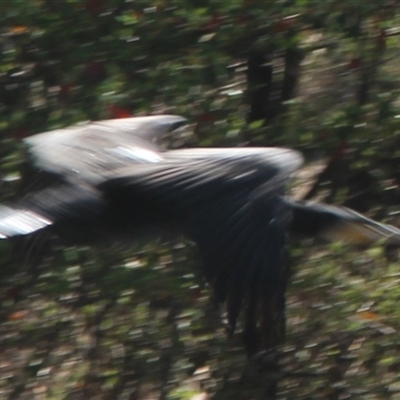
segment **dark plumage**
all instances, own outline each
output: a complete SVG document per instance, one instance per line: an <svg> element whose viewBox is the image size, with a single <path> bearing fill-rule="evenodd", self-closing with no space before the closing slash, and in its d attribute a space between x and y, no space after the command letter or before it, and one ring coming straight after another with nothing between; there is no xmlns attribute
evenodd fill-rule
<svg viewBox="0 0 400 400"><path fill-rule="evenodd" d="M400 243L400 232L397 228L377 223L350 210L323 205L295 203L283 197L285 182L302 163L302 157L296 151L278 148L191 149L165 150L158 144L164 135L185 123L184 117L166 115L95 122L36 135L25 140L30 157L30 178L27 177L25 194L15 203L0 207L0 238L29 234L44 228L74 243L123 240L133 240L149 235L161 236L164 232L185 234L197 244L205 277L214 289L216 300L227 303L227 312L230 329L234 330L240 310L245 309L245 338L248 350L252 353L257 347L258 337L266 348L275 345L283 330L284 293L286 284L284 257L285 236L290 227L295 231L303 234L328 236L337 231L350 233L349 240L367 242L383 238L396 244ZM259 324L261 335L256 334Z"/></svg>

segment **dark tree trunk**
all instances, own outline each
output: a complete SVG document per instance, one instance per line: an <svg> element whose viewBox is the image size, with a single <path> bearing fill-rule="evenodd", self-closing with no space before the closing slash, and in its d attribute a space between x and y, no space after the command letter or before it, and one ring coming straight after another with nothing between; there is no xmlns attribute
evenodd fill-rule
<svg viewBox="0 0 400 400"><path fill-rule="evenodd" d="M271 104L270 100L271 96L273 70L272 59L272 52L267 50L255 50L250 53L248 60L248 69L247 73L248 83L248 87L250 94L250 111L246 121L251 122L258 120L266 120L270 119L272 115Z"/></svg>
<svg viewBox="0 0 400 400"><path fill-rule="evenodd" d="M297 84L300 73L300 65L303 58L303 54L299 49L295 48L288 48L286 51L285 57L284 76L282 85L281 96L281 102L284 102L293 98Z"/></svg>

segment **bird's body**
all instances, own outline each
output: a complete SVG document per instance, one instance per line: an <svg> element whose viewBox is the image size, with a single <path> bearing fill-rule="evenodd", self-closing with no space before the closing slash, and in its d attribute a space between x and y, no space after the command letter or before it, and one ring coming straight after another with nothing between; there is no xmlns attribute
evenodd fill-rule
<svg viewBox="0 0 400 400"><path fill-rule="evenodd" d="M173 233L185 234L197 244L205 277L213 288L218 301L226 303L229 323L233 331L241 308L246 308L245 328L247 345L250 351L255 348L256 327L260 319L263 332L271 333L282 320L286 274L283 254L286 234L291 224L293 213L294 229L307 233L309 220L310 234L315 235L325 230L326 226L363 226L363 238L372 230L378 237L400 242L400 231L395 228L374 222L351 211L323 205L315 206L290 202L283 196L286 181L302 162L302 156L294 150L270 148L195 149L165 150L159 143L165 134L185 123L185 119L178 116L154 116L97 122L32 136L26 140L30 161L30 173L25 181L24 195L13 204L0 207L0 238L30 234L45 228L74 243L139 239L143 237ZM267 337L264 341L268 347L275 341Z"/></svg>

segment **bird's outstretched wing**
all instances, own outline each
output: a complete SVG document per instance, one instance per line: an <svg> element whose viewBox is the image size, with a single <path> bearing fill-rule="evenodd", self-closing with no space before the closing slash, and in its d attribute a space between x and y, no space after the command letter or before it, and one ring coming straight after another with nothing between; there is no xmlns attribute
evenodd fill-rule
<svg viewBox="0 0 400 400"><path fill-rule="evenodd" d="M205 275L212 286L218 301L226 303L229 324L233 332L241 308L245 305L247 311L245 326L246 342L250 353L256 346L256 325L260 317L265 330L271 334L278 318L283 316L285 281L284 254L285 232L290 221L291 211L282 197L285 182L290 175L301 163L301 156L296 152L284 149L236 149L193 149L167 152L165 162L116 171L115 177L100 185L99 189L114 196L131 199L134 204L139 196L142 202L156 205L161 211L165 209L181 217L184 231L197 243Z"/></svg>
<svg viewBox="0 0 400 400"><path fill-rule="evenodd" d="M184 117L169 115L153 116L92 122L43 133L25 139L28 155L26 169L27 173L23 183L21 199L8 206L1 206L0 211L0 238L28 234L55 223L73 226L77 229L76 236L83 235L85 223L89 224L102 216L104 209L104 201L101 194L94 188L97 183L107 179L107 174L122 167L158 162L163 160L162 151L156 144L164 135L187 122Z"/></svg>
<svg viewBox="0 0 400 400"><path fill-rule="evenodd" d="M167 115L154 116L109 120L86 123L35 135L25 139L31 162L37 170L44 171L52 175L56 175L67 181L82 181L94 185L104 180L109 172L120 168L143 163L157 163L163 159L162 150L156 143L165 134L184 124L187 120L181 116Z"/></svg>

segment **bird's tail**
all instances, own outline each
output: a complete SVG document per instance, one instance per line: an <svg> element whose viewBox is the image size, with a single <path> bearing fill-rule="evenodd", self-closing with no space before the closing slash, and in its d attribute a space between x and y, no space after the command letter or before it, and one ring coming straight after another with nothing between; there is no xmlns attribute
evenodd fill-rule
<svg viewBox="0 0 400 400"><path fill-rule="evenodd" d="M297 234L320 238L330 241L341 241L352 244L361 245L370 245L379 242L392 246L400 246L400 229L390 225L380 223L366 217L348 208L334 206L318 203L289 201L293 208L292 233Z"/></svg>

